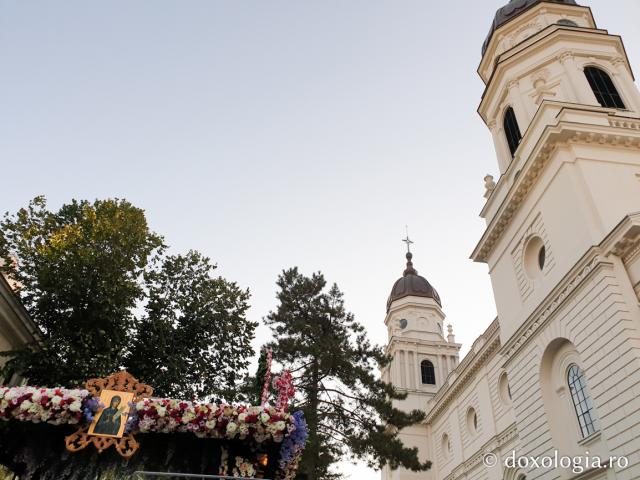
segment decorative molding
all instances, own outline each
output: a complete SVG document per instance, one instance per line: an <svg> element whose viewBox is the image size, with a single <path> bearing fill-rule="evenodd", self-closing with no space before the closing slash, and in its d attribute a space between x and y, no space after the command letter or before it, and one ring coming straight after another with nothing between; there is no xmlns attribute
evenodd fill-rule
<svg viewBox="0 0 640 480"><path fill-rule="evenodd" d="M467 385L477 371L498 351L500 346L499 323L497 317L485 331L482 335L476 339L470 351L464 358L460 364L450 373L446 380L440 388L437 394L427 407L427 415L423 423L430 423L456 398L458 393Z"/></svg>
<svg viewBox="0 0 640 480"><path fill-rule="evenodd" d="M603 243L603 247L605 251L605 256L614 255L622 259L623 262L626 263L640 252L640 212L626 216L617 226Z"/></svg>
<svg viewBox="0 0 640 480"><path fill-rule="evenodd" d="M547 27L537 34L511 48L506 52L494 58L495 62L488 63L488 55L484 56L480 66L479 72L486 85L478 111L485 122L491 117L495 107L502 97L506 82L506 77L516 66L521 67L522 57L529 58L539 53L543 59L527 71L519 71L521 76L529 75L542 65L553 63L563 52L558 51L557 46L565 41L576 46L576 58L582 54L585 41L598 43L599 47L611 46L616 51L609 56L621 56L626 58L626 53L620 36L610 35L605 31L587 27L580 28L570 27L554 24Z"/></svg>
<svg viewBox="0 0 640 480"><path fill-rule="evenodd" d="M505 344L501 352L505 358L505 364L535 336L537 331L542 327L547 324L550 319L553 318L558 309L569 299L579 286L597 270L597 267L605 263L595 249L591 249L587 255L574 268L556 287L530 316L523 323L517 331Z"/></svg>
<svg viewBox="0 0 640 480"><path fill-rule="evenodd" d="M489 174L487 174L484 178L484 182L485 192L484 196L485 198L489 198L495 189L496 188L496 184L493 176Z"/></svg>
<svg viewBox="0 0 640 480"><path fill-rule="evenodd" d="M459 478L467 478L467 474L481 463L485 455L489 453L494 453L509 443L517 439L518 435L516 424L514 422L504 430L491 438L468 459L459 465L448 475L443 480L455 480Z"/></svg>
<svg viewBox="0 0 640 480"><path fill-rule="evenodd" d="M549 71L544 67L533 74L531 78L534 90L530 95L536 105L540 105L544 99L551 98L556 96L556 90L561 84L560 79L552 83L549 83L550 75Z"/></svg>
<svg viewBox="0 0 640 480"><path fill-rule="evenodd" d="M545 277L552 270L555 265L555 258L540 213L538 213L525 232L520 237L516 245L511 252L512 259L522 298L527 299L535 289L536 281L527 274L525 264L525 253L526 247L530 239L535 236L540 237L545 248L546 254L546 261L545 267L542 273Z"/></svg>
<svg viewBox="0 0 640 480"><path fill-rule="evenodd" d="M561 121L556 125L549 125L545 127L539 141L520 170L519 176L515 178L502 204L489 224L471 257L474 261L486 263L489 256L514 216L534 186L548 162L552 153L560 147L581 143L585 144L596 143L603 145L620 146L627 148L640 149L640 120L629 118L616 118L612 115L609 119L609 126L580 124ZM598 128L601 132L594 132L593 128ZM516 158L511 165L518 163ZM581 130L589 127L590 131ZM526 135L523 143L528 139Z"/></svg>
<svg viewBox="0 0 640 480"><path fill-rule="evenodd" d="M558 61L559 59L560 63L564 65L567 61L571 61L575 59L574 54L572 51L565 51L558 56Z"/></svg>
<svg viewBox="0 0 640 480"><path fill-rule="evenodd" d="M611 58L611 63L616 67L621 66L619 65L626 66L627 62L626 61L623 57L616 57L612 59Z"/></svg>

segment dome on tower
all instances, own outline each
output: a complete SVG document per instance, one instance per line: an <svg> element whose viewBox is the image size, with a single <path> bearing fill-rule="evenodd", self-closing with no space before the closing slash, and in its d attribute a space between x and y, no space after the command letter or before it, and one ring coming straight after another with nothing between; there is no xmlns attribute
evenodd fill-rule
<svg viewBox="0 0 640 480"><path fill-rule="evenodd" d="M500 27L519 15L526 10L540 3L554 3L570 5L578 5L575 0L510 0L508 4L504 6L497 11L489 33L482 47L482 55L486 52L488 45L495 31Z"/></svg>
<svg viewBox="0 0 640 480"><path fill-rule="evenodd" d="M440 298L437 292L433 286L413 268L412 255L409 251L406 255L407 261L407 266L403 273L403 276L395 282L387 302L387 313L392 303L396 300L409 296L414 296L430 298L434 300L440 307L442 306Z"/></svg>

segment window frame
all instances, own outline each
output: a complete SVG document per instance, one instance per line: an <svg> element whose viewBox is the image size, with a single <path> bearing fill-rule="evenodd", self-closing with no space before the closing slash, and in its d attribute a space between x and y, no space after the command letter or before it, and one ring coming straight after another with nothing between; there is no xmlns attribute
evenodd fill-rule
<svg viewBox="0 0 640 480"><path fill-rule="evenodd" d="M571 400L582 438L587 438L599 431L595 414L595 408L586 380L584 372L577 363L572 363L566 368L565 378Z"/></svg>
<svg viewBox="0 0 640 480"><path fill-rule="evenodd" d="M583 71L591 90L600 106L604 108L611 108L621 110L627 110L626 102L619 90L610 73L605 69L598 65L589 64L584 67Z"/></svg>
<svg viewBox="0 0 640 480"><path fill-rule="evenodd" d="M435 367L432 361L428 359L424 359L420 362L421 380L421 385L436 385ZM430 378L434 381L429 382Z"/></svg>
<svg viewBox="0 0 640 480"><path fill-rule="evenodd" d="M503 115L503 121L502 123L503 129L509 150L512 158L514 158L520 144L521 144L523 136L514 111L513 107L510 105L505 108Z"/></svg>

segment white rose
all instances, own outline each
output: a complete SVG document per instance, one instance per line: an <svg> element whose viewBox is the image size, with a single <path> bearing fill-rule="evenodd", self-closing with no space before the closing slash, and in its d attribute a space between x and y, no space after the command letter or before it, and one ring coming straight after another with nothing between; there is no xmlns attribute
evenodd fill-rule
<svg viewBox="0 0 640 480"><path fill-rule="evenodd" d="M237 424L233 422L229 422L227 425L226 429L227 433L232 435L235 434L236 430L237 430L238 426Z"/></svg>

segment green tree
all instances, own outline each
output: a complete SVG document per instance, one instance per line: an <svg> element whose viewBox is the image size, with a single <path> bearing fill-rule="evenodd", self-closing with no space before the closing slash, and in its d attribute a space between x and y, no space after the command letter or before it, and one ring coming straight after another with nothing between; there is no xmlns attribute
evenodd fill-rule
<svg viewBox="0 0 640 480"><path fill-rule="evenodd" d="M137 330L127 362L129 371L140 379L154 385L156 395L183 398L202 397L214 395L221 396L227 401L236 400L241 373L246 370L253 351L251 343L257 324L246 319L249 292L241 290L236 284L212 275L216 267L209 259L191 250L187 255L166 256L159 267L146 273L148 297L144 315L137 326Z"/></svg>
<svg viewBox="0 0 640 480"><path fill-rule="evenodd" d="M365 330L344 307L343 295L335 284L326 291L327 284L321 272L308 277L302 275L296 267L282 272L277 281L279 306L265 318L275 337L272 347L279 362L292 368L299 396L297 408L303 408L309 427L309 439L297 478L308 480L324 480L341 478L330 467L350 452L351 457L366 461L370 467L379 468L388 465L393 469L402 467L415 471L430 469L430 462L421 463L417 455L417 449L405 447L398 437L398 430L423 420L424 414L418 410L405 413L393 407L392 400L406 398L390 385L380 380L377 372L379 367L387 365L390 361L381 348L371 345L366 336Z"/></svg>
<svg viewBox="0 0 640 480"><path fill-rule="evenodd" d="M72 201L54 212L49 210L44 197L37 197L14 215L6 214L0 225L0 270L21 285L18 293L31 316L42 331L42 343L16 352L0 352L11 356L4 371L26 375L33 384L70 386L82 384L89 378L108 375L124 367L157 388L158 395L217 396L229 401L234 399L236 381L246 374L247 360L253 353L250 345L256 324L246 319L249 292L241 290L236 284L212 275L215 265L207 258L193 251L185 255L167 256L163 238L149 230L144 211L123 200Z"/></svg>
<svg viewBox="0 0 640 480"><path fill-rule="evenodd" d="M43 342L38 351L25 349L9 362L9 368L27 375L35 384L79 384L92 376L109 374L121 367L134 319L132 312L137 303L143 299L143 290L140 279L150 260L164 248L163 238L150 231L143 211L124 200L73 201L54 212L48 210L44 197L37 197L14 215L6 214L0 224L0 254L3 272L18 283L21 300L42 331Z"/></svg>

